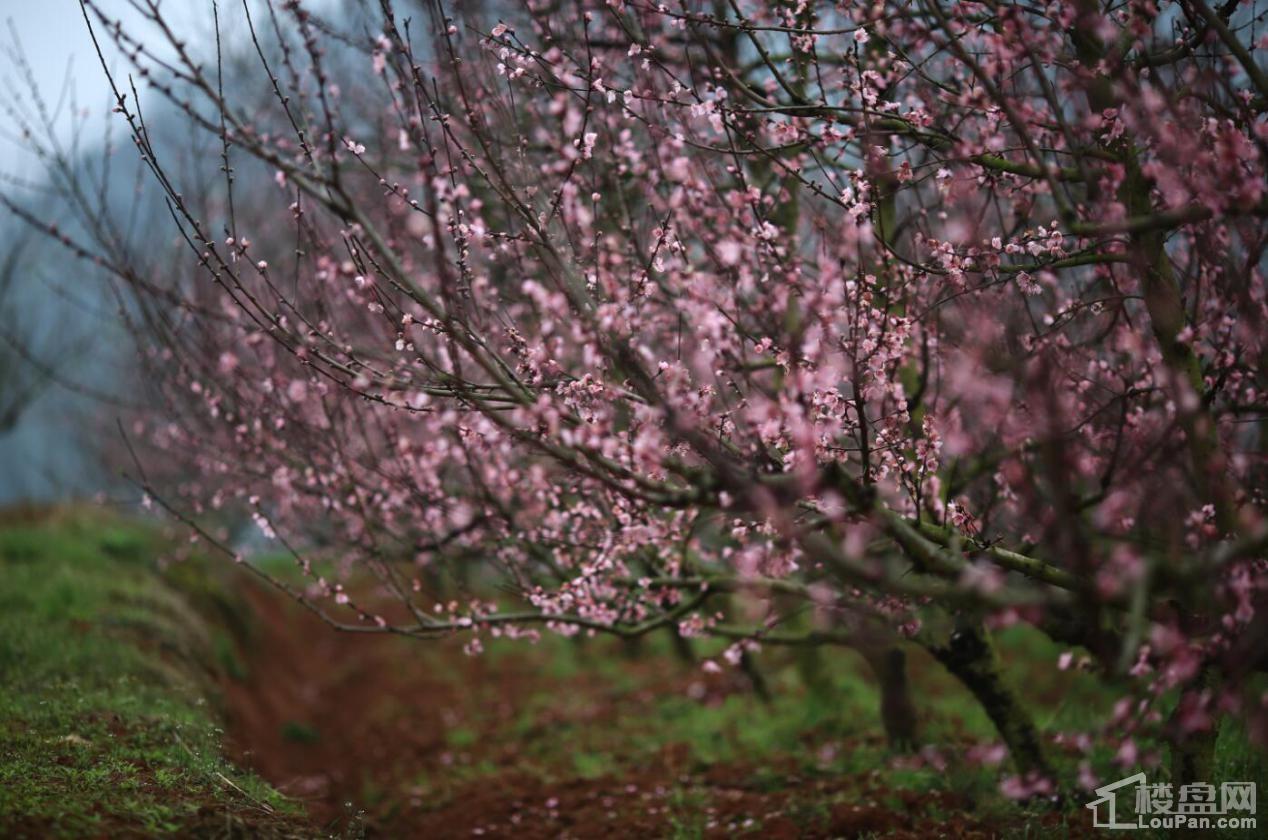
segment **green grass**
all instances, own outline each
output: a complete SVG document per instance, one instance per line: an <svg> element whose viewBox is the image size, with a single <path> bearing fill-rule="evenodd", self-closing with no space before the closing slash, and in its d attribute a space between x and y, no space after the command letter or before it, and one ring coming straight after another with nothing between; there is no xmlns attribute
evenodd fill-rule
<svg viewBox="0 0 1268 840"><path fill-rule="evenodd" d="M57 512L40 521L0 526L0 705L0 835L29 837L175 833L216 825L213 834L238 830L275 835L292 833L298 809L257 778L234 767L222 757L214 696L215 671L236 660L231 641L220 631L212 631L190 602L214 597L173 586L171 579L199 580L194 568L161 575L155 562L167 546L146 527L116 522L87 512Z"/></svg>
<svg viewBox="0 0 1268 840"><path fill-rule="evenodd" d="M709 682L701 671L676 667L668 638L648 638L632 668L619 642L600 639L578 642L548 637L528 653L520 643L492 642L486 655L496 661L529 655L535 669L562 680L555 688L532 695L509 726L518 747L522 767L552 780L608 777L619 780L625 768L642 766L667 750L678 750L688 782L665 779L674 790L670 822L674 837L695 837L705 829L699 815L716 794L705 780L711 768L745 768L744 785L749 790L787 794L785 811L812 825L834 806L870 801L897 812L908 812L912 793L927 820L935 820L950 807L983 820L1008 837L1077 835L1091 823L1083 804L1093 798L1071 787L1069 799L1055 812L1047 803L1018 804L999 793L999 782L1009 769L966 762L964 752L972 744L998 741L999 736L975 699L931 658L910 650L909 672L920 713L920 742L935 749L945 765L893 753L883 739L877 690L860 656L845 649L821 649L817 666L809 666L790 650L769 649L759 658L774 699L767 705L751 691L708 692L699 697L684 689L692 681ZM1062 649L1031 628L1023 626L1002 631L997 638L1007 674L1043 732L1099 732L1119 695L1094 674L1054 667ZM1266 758L1231 724L1224 725L1218 745L1215 780L1265 781ZM595 725L585 710L594 703L595 690L569 690L569 678L591 686L599 680L618 710ZM1131 774L1113 764L1113 750L1101 747L1090 755L1093 769L1104 783ZM1073 786L1081 757L1049 744L1049 756L1066 784ZM1167 781L1165 745L1145 743L1143 748L1163 751L1163 765L1150 773L1152 781ZM698 654L716 658L721 649L698 642ZM650 677L636 668L638 660L653 664Z"/></svg>

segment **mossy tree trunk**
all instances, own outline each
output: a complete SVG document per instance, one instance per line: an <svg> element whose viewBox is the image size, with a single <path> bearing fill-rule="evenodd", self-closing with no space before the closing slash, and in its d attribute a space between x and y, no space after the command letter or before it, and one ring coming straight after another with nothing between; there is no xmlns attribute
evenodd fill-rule
<svg viewBox="0 0 1268 840"><path fill-rule="evenodd" d="M930 653L971 692L991 720L1009 750L1017 770L1022 774L1036 773L1048 777L1054 775L1044 753L1038 729L1016 693L1004 678L997 650L985 626L980 621L960 622L945 645L927 645Z"/></svg>

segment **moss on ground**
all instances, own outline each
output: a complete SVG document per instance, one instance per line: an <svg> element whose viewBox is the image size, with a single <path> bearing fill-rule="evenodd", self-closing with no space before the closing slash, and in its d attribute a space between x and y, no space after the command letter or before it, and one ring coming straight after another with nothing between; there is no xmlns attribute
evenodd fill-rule
<svg viewBox="0 0 1268 840"><path fill-rule="evenodd" d="M237 836L293 836L304 832L299 808L253 775L231 765L223 756L215 697L215 677L236 661L224 629L210 626L194 601L218 601L194 563L183 563L178 575L160 573L158 560L169 547L148 527L120 522L92 511L48 511L0 524L0 772L0 837L160 835Z"/></svg>

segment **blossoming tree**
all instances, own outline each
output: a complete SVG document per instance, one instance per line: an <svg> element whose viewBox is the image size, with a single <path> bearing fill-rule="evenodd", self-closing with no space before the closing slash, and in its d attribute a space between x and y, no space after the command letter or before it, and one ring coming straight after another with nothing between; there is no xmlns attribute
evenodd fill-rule
<svg viewBox="0 0 1268 840"><path fill-rule="evenodd" d="M296 597L345 629L480 638L603 631L634 637L661 628L731 640L730 660L768 644L860 644L879 671L902 669L902 646L923 645L977 696L1010 748L1026 794L1050 790L1051 765L992 648L991 629L1020 620L1087 652L1125 697L1109 727L1132 763L1136 731L1168 737L1177 778L1205 778L1218 717L1264 715L1245 678L1265 664L1265 279L1268 76L1260 64L1264 5L1232 2L918 2L530 0L483 12L455 3L397 9L385 0L356 27L338 29L294 0L232 14L249 29L255 81L225 91L223 62L186 44L144 0L167 44L148 44L83 0L97 39L113 39L137 70L112 75L117 109L170 210L181 252L149 271L105 231L71 244L132 291L139 336L167 409L134 433L190 469L165 482L156 457L140 451L138 479L157 501L195 525L220 508L249 510L265 534L290 547L313 583ZM136 92L146 85L203 131L221 171L214 182L191 177L150 131ZM400 603L390 609L349 583L369 573ZM471 597L435 597L446 575L467 581Z"/></svg>

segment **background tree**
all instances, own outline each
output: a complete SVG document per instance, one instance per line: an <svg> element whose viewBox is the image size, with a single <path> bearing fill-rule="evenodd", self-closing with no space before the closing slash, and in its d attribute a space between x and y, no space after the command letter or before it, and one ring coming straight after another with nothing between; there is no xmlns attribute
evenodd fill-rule
<svg viewBox="0 0 1268 840"><path fill-rule="evenodd" d="M8 248L0 265L0 325L4 326L3 345L0 349L0 434L6 433L15 427L23 414L51 382L50 371L42 371L26 359L31 341L29 336L17 333L20 321L14 301L24 243L18 242Z"/></svg>

